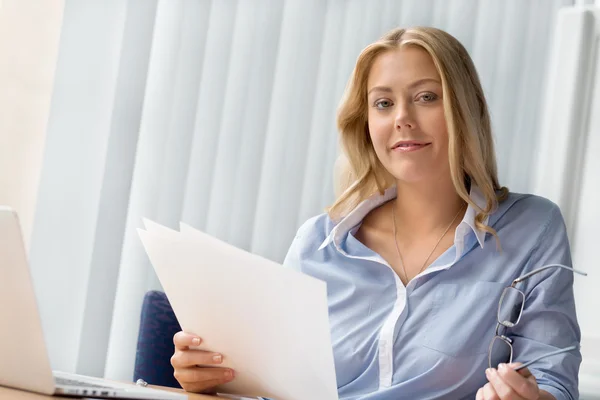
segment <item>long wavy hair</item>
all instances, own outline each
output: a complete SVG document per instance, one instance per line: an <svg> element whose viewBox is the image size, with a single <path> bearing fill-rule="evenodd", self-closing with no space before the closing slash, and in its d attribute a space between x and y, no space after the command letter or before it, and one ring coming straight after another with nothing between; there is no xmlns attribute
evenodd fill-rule
<svg viewBox="0 0 600 400"><path fill-rule="evenodd" d="M425 50L430 55L441 78L443 93L443 104L449 139L449 163L452 181L458 195L476 210L475 226L497 237L495 230L482 223L508 195L508 189L499 184L489 111L478 75L472 60L463 46L456 38L441 30L429 27L414 27L407 29L394 29L363 50L359 56L338 110L337 122L343 153L347 160L341 160L336 164L339 196L327 210L332 220L340 220L361 202L377 192L383 194L385 190L395 184L395 179L379 161L369 136L368 123L367 80L373 62L380 54L404 46L417 46ZM481 208L468 196L471 184L477 185L484 195L486 202L485 208Z"/></svg>

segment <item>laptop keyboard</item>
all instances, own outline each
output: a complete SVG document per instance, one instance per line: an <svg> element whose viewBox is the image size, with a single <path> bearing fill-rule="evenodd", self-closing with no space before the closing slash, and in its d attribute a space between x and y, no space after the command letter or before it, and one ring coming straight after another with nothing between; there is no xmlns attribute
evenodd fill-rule
<svg viewBox="0 0 600 400"><path fill-rule="evenodd" d="M88 387L104 389L115 389L115 387L101 385L88 382L81 381L63 378L59 377L55 377L57 385L67 386L84 387Z"/></svg>

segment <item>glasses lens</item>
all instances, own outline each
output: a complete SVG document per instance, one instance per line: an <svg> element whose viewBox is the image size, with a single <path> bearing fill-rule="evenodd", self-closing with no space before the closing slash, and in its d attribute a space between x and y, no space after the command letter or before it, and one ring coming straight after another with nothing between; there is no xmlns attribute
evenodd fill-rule
<svg viewBox="0 0 600 400"><path fill-rule="evenodd" d="M503 293L499 304L498 315L498 322L504 326L511 327L517 324L520 318L525 298L522 292L512 287L506 287Z"/></svg>
<svg viewBox="0 0 600 400"><path fill-rule="evenodd" d="M508 343L508 341L502 337L496 336L492 341L489 348L489 352L488 356L489 360L489 368L497 368L500 363L508 363L512 362L512 345Z"/></svg>

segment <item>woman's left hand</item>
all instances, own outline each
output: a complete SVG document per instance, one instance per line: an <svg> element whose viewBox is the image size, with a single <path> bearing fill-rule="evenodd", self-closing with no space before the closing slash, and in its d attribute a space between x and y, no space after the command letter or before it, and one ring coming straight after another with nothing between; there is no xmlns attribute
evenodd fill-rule
<svg viewBox="0 0 600 400"><path fill-rule="evenodd" d="M526 367L518 371L514 371L514 368L518 367L521 363L514 363L512 364L500 364L497 370L492 368L486 370L486 376L489 382L486 385L479 389L476 395L476 400L537 400L541 398L541 394L536 379Z"/></svg>

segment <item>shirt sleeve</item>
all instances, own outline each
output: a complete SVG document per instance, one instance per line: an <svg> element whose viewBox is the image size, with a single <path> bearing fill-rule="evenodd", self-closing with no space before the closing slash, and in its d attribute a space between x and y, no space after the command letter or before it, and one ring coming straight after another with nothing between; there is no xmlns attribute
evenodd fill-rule
<svg viewBox="0 0 600 400"><path fill-rule="evenodd" d="M518 325L508 331L509 336L513 337L513 361L526 362L534 358L579 343L581 338L580 330L577 320L573 290L574 272L561 268L550 268L535 275L523 282L524 287L518 288L525 292L526 297L522 316ZM558 400L571 400L578 399L578 374L582 356L578 349L543 359L529 366L529 369L536 378L540 389L545 390L551 394ZM530 271L549 264L561 264L571 267L571 259L570 248L564 221L558 206L553 205L544 229L528 261L525 270Z"/></svg>
<svg viewBox="0 0 600 400"><path fill-rule="evenodd" d="M326 214L322 214L309 219L300 226L288 250L286 257L284 258L283 265L296 270L297 271L302 272L302 260L305 259L307 253L314 251L323 241L326 238L325 233L324 225L326 222L327 218Z"/></svg>
<svg viewBox="0 0 600 400"><path fill-rule="evenodd" d="M300 252L302 238L299 231L294 238L283 262L283 266L294 269L300 272L301 271Z"/></svg>

